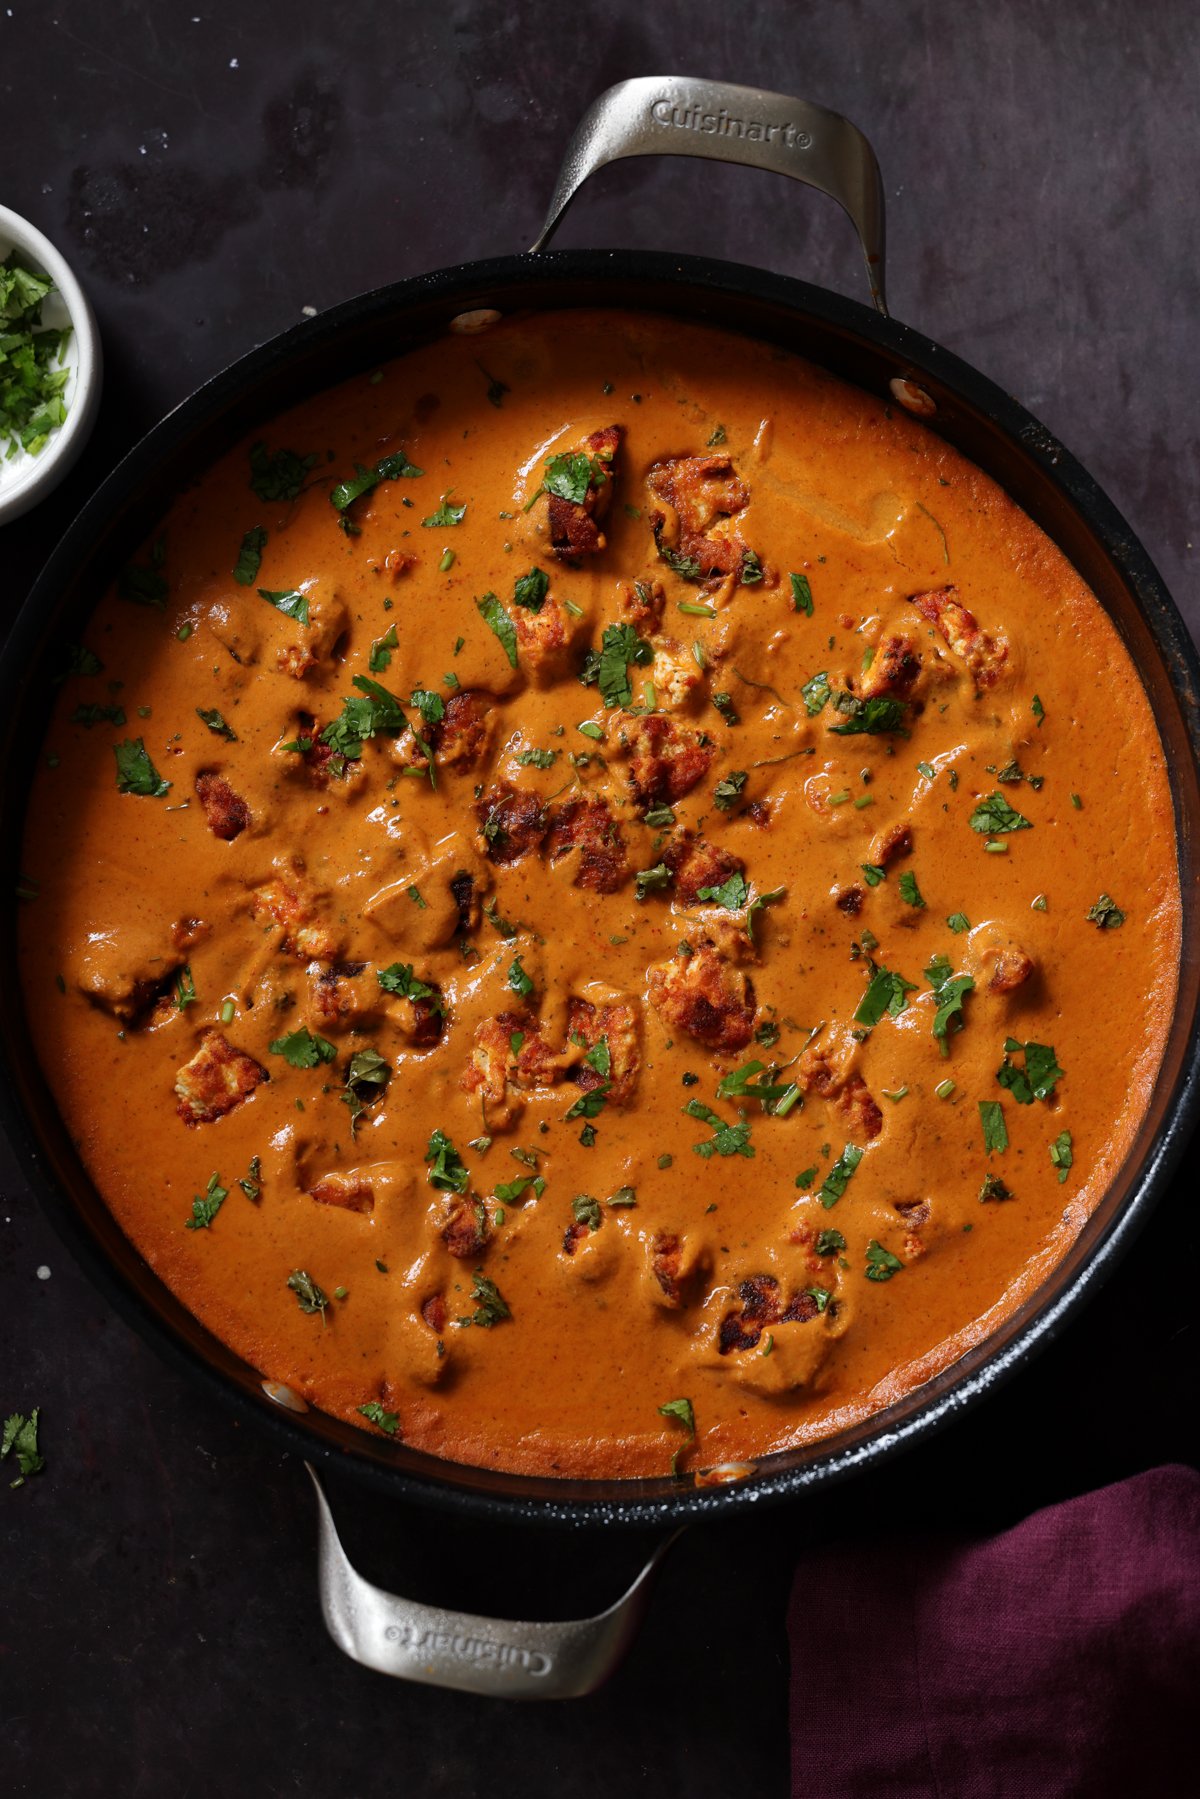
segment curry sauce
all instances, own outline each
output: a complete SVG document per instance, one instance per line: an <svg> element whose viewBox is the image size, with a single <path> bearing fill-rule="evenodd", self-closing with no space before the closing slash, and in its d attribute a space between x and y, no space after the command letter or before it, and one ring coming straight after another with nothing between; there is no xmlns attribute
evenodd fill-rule
<svg viewBox="0 0 1200 1799"><path fill-rule="evenodd" d="M827 1435L880 1409L959 1357L1045 1279L1112 1178L1146 1108L1174 1005L1180 910L1171 794L1151 709L1112 623L1059 551L989 479L905 413L773 348L671 319L584 311L477 324L303 404L236 446L179 500L69 650L30 806L21 954L39 1059L91 1175L136 1248L196 1315L264 1375L325 1410L448 1459L518 1471L596 1476L699 1472Z"/></svg>

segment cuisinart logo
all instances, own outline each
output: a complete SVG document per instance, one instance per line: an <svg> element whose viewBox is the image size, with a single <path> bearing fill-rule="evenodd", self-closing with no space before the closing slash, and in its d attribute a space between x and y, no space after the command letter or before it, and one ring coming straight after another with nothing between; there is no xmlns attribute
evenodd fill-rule
<svg viewBox="0 0 1200 1799"><path fill-rule="evenodd" d="M789 122L772 124L764 121L732 115L724 108L717 113L705 112L700 104L692 103L681 106L666 98L660 98L651 103L650 114L656 124L707 134L733 136L747 141L771 144L778 142L789 148L808 149L812 142L811 134Z"/></svg>
<svg viewBox="0 0 1200 1799"><path fill-rule="evenodd" d="M540 1677L549 1673L553 1665L553 1657L547 1653L478 1637L444 1631L435 1631L412 1624L387 1626L383 1634L388 1642L418 1653L422 1651L449 1654L463 1660L497 1664L509 1668L517 1667L534 1676Z"/></svg>

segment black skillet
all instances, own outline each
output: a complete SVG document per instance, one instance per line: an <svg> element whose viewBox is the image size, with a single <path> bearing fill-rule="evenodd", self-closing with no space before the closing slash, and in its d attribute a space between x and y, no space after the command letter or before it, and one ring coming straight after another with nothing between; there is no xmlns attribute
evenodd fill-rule
<svg viewBox="0 0 1200 1799"><path fill-rule="evenodd" d="M849 122L819 107L758 90L683 78L643 78L609 89L591 108L571 142L545 227L532 254L443 269L354 298L252 351L179 406L127 456L75 521L38 580L0 660L0 829L8 910L0 951L1 1118L33 1188L91 1277L146 1338L310 1465L344 1468L395 1497L481 1518L573 1527L678 1526L800 1497L807 1489L862 1473L945 1423L1049 1342L1105 1278L1169 1182L1200 1109L1200 900L1198 894L1200 667L1184 623L1139 541L1093 480L1031 415L974 370L885 312L882 188L871 146ZM888 393L993 477L1060 547L1109 611L1150 696L1170 773L1178 832L1184 924L1179 994L1164 1061L1147 1115L1110 1189L1066 1257L1037 1292L985 1342L894 1406L835 1438L765 1459L718 1484L692 1485L661 1479L603 1482L516 1477L440 1461L313 1411L245 1364L184 1309L124 1237L90 1182L33 1056L18 977L15 920L24 811L54 662L101 592L186 484L244 434L297 400L454 328L486 328L488 313L588 305L661 311L784 345L874 394ZM876 310L795 280L709 259L652 252L545 252L543 247L580 183L604 162L639 154L681 154L750 164L794 177L836 197L854 221L863 246ZM650 1571L603 1617L567 1625L508 1623L414 1606L364 1583L344 1558L320 1489L322 1607L334 1639L361 1663L408 1678L512 1697L561 1697L590 1690L612 1666L633 1629Z"/></svg>

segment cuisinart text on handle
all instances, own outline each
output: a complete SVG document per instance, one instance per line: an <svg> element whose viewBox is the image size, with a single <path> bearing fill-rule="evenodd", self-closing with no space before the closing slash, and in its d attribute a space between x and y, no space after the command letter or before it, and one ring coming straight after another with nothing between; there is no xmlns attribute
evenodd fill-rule
<svg viewBox="0 0 1200 1799"><path fill-rule="evenodd" d="M432 1630L413 1625L391 1625L384 1630L385 1640L416 1652L424 1650L451 1654L460 1659L520 1668L535 1676L549 1674L554 1658L545 1652L502 1643L474 1636Z"/></svg>
<svg viewBox="0 0 1200 1799"><path fill-rule="evenodd" d="M752 142L773 143L778 141L790 148L807 149L812 145L812 135L789 122L773 123L732 115L725 107L715 113L704 111L701 103L691 103L681 106L666 97L651 102L650 114L656 124L713 135L733 136Z"/></svg>

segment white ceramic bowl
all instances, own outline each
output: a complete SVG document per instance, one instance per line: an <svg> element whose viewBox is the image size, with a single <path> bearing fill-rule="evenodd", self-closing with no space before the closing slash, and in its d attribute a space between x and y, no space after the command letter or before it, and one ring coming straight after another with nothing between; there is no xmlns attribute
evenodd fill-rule
<svg viewBox="0 0 1200 1799"><path fill-rule="evenodd" d="M0 205L0 261L16 250L20 262L51 278L56 289L43 304L42 323L60 329L68 323L73 327L63 360L70 372L63 394L68 414L35 457L20 450L11 458L0 452L0 526L25 512L52 490L72 466L89 436L97 414L102 382L102 356L96 323L88 301L67 262L43 234L17 214Z"/></svg>

